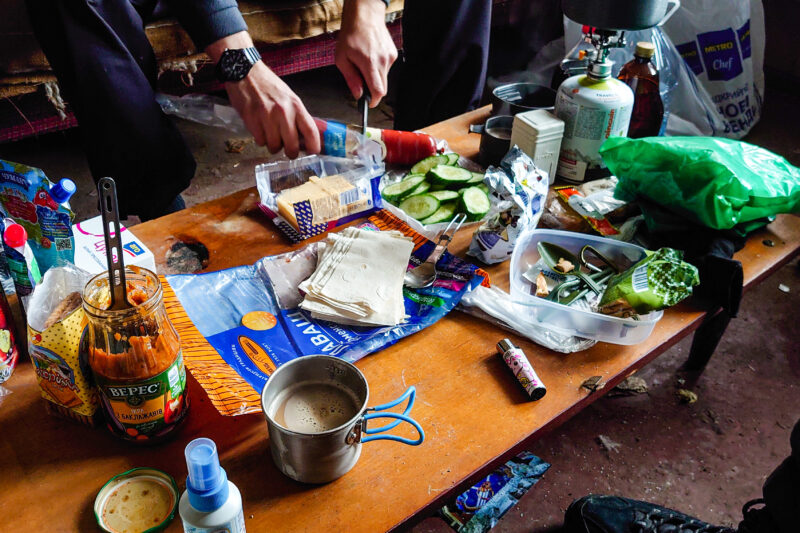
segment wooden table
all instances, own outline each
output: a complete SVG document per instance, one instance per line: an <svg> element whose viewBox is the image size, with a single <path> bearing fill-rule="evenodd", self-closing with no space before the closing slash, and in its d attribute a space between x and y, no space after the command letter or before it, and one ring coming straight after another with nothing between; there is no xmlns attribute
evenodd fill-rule
<svg viewBox="0 0 800 533"><path fill-rule="evenodd" d="M5 531L94 531L92 504L98 490L109 477L135 466L150 466L169 471L182 486L185 480L184 444L202 435L216 440L224 468L243 493L247 531L380 531L407 525L443 503L446 497L520 450L543 431L552 429L600 397L602 393L695 330L705 315L685 303L667 311L649 339L635 347L600 344L586 351L569 355L552 352L457 311L435 325L357 363L369 381L374 405L393 398L414 383L419 396L413 414L426 430L427 440L418 448L387 442L365 444L359 464L343 478L323 486L305 486L280 475L269 456L266 425L261 415L225 417L218 415L193 379L189 381L193 402L189 419L175 440L155 447L137 448L116 439L103 429L92 429L46 415L29 361L22 363L5 387L11 394L0 398L0 491ZM255 206L257 194L252 188L135 227L134 232L151 248L163 270L167 251L179 240L203 242L210 251L207 271L255 262L260 257L292 248ZM753 286L800 252L800 218L782 216L756 236L737 255L744 265L745 286ZM508 335L524 349L549 390L544 399L530 403L495 351L495 342ZM476 155L479 136L466 134L468 123L483 121L488 112L484 109L429 127L428 132L448 140L452 149L470 158ZM587 377L601 375L606 386L593 395L579 386ZM507 287L508 264L489 269L495 283ZM469 232L461 232L451 249L461 255L469 242ZM176 518L167 531L182 530ZM762 244L764 238L774 241L774 248Z"/></svg>

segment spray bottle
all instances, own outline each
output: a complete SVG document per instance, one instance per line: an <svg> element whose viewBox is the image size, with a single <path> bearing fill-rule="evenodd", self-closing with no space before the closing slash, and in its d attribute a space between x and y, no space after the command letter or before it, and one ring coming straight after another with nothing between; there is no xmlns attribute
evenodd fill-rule
<svg viewBox="0 0 800 533"><path fill-rule="evenodd" d="M245 533L245 527L241 495L237 487L227 479L226 471L220 466L216 445L210 438L199 438L190 442L185 449L188 474L185 491L180 499L179 510L185 533L212 533L223 531L230 533Z"/></svg>

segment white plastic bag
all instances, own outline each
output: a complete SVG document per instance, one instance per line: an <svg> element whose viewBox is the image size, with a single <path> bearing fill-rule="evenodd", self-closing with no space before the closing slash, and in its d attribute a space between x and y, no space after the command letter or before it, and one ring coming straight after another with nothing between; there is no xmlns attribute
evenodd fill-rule
<svg viewBox="0 0 800 533"><path fill-rule="evenodd" d="M680 9L664 25L664 30L683 59L695 83L679 87L672 110L694 125L698 131L680 129L667 132L674 134L697 133L738 139L746 135L760 117L764 92L764 79L763 68L765 41L765 27L762 0L682 0ZM698 100L706 113L696 113ZM703 102L703 90L712 103Z"/></svg>

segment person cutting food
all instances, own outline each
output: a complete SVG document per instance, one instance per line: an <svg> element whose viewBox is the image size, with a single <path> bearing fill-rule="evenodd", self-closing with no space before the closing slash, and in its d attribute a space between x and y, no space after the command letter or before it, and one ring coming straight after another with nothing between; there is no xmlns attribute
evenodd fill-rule
<svg viewBox="0 0 800 533"><path fill-rule="evenodd" d="M216 65L216 74L256 142L274 153L283 148L289 158L297 157L302 143L307 153L320 152L319 131L300 98L261 61L235 0L26 0L32 27L81 128L81 135L93 179L112 175L118 185L120 216L138 215L143 221L184 208L181 192L188 187L197 166L177 127L165 116L154 98L159 64L144 31L144 23L170 12L186 29L198 50L204 50ZM386 94L388 72L398 54L384 21L389 0L345 0L334 59L354 97L360 98L364 84L371 91L371 107L375 107ZM487 1L448 0L464 7L453 14L464 19L455 36L468 31L473 19L463 14L476 10L471 4L491 4ZM408 0L406 8L414 21L425 8L421 0ZM404 36L425 45L424 27L420 33L408 28ZM419 59L411 63L410 76L419 72ZM488 47L488 10L481 8L485 20ZM431 60L438 61L438 54L431 54Z"/></svg>

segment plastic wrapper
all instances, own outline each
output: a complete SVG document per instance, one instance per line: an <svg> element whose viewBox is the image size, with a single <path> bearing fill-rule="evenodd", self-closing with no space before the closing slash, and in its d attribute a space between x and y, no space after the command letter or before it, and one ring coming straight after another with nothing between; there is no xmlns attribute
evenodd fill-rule
<svg viewBox="0 0 800 533"><path fill-rule="evenodd" d="M492 200L492 208L482 224L475 232L467 253L485 263L490 264L500 263L510 258L518 235L527 229L536 227L543 210L548 190L548 175L536 167L531 159L515 145L509 151L501 162L500 167L490 166L485 173L484 182L489 188L489 195Z"/></svg>
<svg viewBox="0 0 800 533"><path fill-rule="evenodd" d="M349 158L312 155L302 157L292 160L282 159L256 166L255 171L256 183L260 198L259 207L273 222L276 226L295 243L323 233L335 227L371 213L383 205L377 188L385 168L371 153L370 157L357 156ZM333 218L320 217L314 210L310 202L306 200L293 204L298 227L296 227L279 214L277 200L280 192L306 183L312 175L321 178L335 175L340 175L356 188L351 194L340 195L339 201L347 215ZM372 143L374 150L380 150L376 143Z"/></svg>
<svg viewBox="0 0 800 533"><path fill-rule="evenodd" d="M493 528L504 514L508 512L519 500L546 472L550 465L538 457L528 452L521 452L489 475L481 479L451 502L440 509L439 514L458 533L485 533Z"/></svg>
<svg viewBox="0 0 800 533"><path fill-rule="evenodd" d="M682 261L683 252L668 248L662 248L654 252L647 251L648 256L627 270L611 278L599 303L598 312L624 318L661 310L676 304L690 295L694 286L700 283L697 267Z"/></svg>
<svg viewBox="0 0 800 533"><path fill-rule="evenodd" d="M496 287L479 286L464 295L459 305L458 310L490 322L525 337L538 344L552 350L563 353L571 353L584 350L593 346L598 341L562 334L548 328L545 323L534 320L528 320L511 299L509 294Z"/></svg>
<svg viewBox="0 0 800 533"><path fill-rule="evenodd" d="M48 410L91 425L97 420L93 417L98 409L98 396L85 355L79 347L87 321L81 303L81 294L90 276L73 265L49 269L35 290L28 304L28 347L43 398L48 401Z"/></svg>
<svg viewBox="0 0 800 533"><path fill-rule="evenodd" d="M404 303L408 319L402 324L391 327L346 326L313 319L298 307L302 297L296 286L315 271L317 243L312 243L297 251L263 258L254 264L205 274L168 276L165 297L168 313L181 337L186 365L207 392L213 404L223 415L236 415L260 411L260 393L270 374L280 365L299 356L318 354L332 355L353 362L433 324L454 308L464 295L484 280L484 275L474 266L446 253L436 266L441 274L432 287L415 290L404 289ZM422 238L390 214L382 210L361 226L376 230L398 230L415 239L416 246L410 262L423 260L433 251L434 243Z"/></svg>
<svg viewBox="0 0 800 533"><path fill-rule="evenodd" d="M766 221L762 220L780 213L795 213L800 211L800 169L792 165L784 158L764 149L744 142L718 138L700 137L681 137L632 139L617 137L606 141L600 151L606 166L620 179L614 195L619 199L640 204L650 231L666 231L686 228L690 223L720 230L734 229L743 234Z"/></svg>
<svg viewBox="0 0 800 533"><path fill-rule="evenodd" d="M54 266L74 262L75 244L72 229L73 212L63 204L57 204L49 193L53 185L41 169L0 159L0 210L3 216L11 219L25 228L30 246L42 273Z"/></svg>

